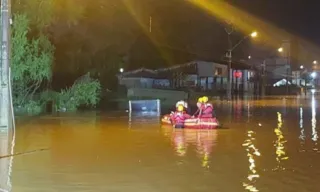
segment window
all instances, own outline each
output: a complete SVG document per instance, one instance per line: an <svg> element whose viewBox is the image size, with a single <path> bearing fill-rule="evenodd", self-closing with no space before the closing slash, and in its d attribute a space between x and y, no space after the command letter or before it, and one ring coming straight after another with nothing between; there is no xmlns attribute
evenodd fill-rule
<svg viewBox="0 0 320 192"><path fill-rule="evenodd" d="M222 68L218 67L217 68L216 66L214 75L217 76L218 76L222 75Z"/></svg>

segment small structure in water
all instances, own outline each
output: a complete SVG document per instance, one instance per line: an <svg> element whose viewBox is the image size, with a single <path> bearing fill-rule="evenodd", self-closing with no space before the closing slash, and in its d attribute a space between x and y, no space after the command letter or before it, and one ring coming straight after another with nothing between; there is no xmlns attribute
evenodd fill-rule
<svg viewBox="0 0 320 192"><path fill-rule="evenodd" d="M156 116L160 116L160 100L158 99L154 100L129 100L128 106L129 108L129 113L132 114L138 115L141 114Z"/></svg>

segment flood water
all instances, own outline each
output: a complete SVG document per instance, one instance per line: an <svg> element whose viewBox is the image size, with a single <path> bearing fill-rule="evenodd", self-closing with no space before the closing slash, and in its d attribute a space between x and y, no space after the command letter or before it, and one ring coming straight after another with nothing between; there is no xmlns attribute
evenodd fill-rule
<svg viewBox="0 0 320 192"><path fill-rule="evenodd" d="M211 191L220 192L261 191L316 192L320 191L320 183L318 179L320 172L320 154L318 148L317 122L319 118L317 102L317 98L301 99L292 98L251 101L216 102L217 114L225 129L213 130L175 130L170 127L161 127L157 118L153 117L131 117L129 122L128 114L122 113L99 113L93 112L74 114L60 114L60 116L44 116L18 123L16 131L15 148L15 153L32 151L30 153L9 158L0 159L1 176L1 188L8 189L12 186L12 192L100 192L207 192ZM2 135L1 147L3 155L11 152L2 146L7 142Z"/></svg>

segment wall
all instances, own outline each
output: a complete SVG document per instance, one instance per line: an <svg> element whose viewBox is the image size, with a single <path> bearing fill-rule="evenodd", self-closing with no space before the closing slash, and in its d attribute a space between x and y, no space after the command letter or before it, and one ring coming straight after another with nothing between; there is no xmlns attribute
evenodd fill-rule
<svg viewBox="0 0 320 192"><path fill-rule="evenodd" d="M137 88L129 88L127 94L128 98L140 98L159 99L161 100L161 104L166 105L172 105L176 103L177 101L188 98L188 94L186 92L180 91L165 90L157 89Z"/></svg>
<svg viewBox="0 0 320 192"><path fill-rule="evenodd" d="M243 90L244 92L253 93L254 86L252 82L250 82L250 78L253 76L253 72L249 70L232 70L229 74L233 76L233 88L237 90ZM239 78L235 78L234 75L234 73L237 71L242 73L242 76Z"/></svg>
<svg viewBox="0 0 320 192"><path fill-rule="evenodd" d="M228 66L226 65L215 63L214 64L214 68L216 69L217 68L221 68L222 70L222 75L220 76L227 78L228 72Z"/></svg>
<svg viewBox="0 0 320 192"><path fill-rule="evenodd" d="M170 81L167 79L156 79L155 78L154 83L155 86L168 87L170 86Z"/></svg>
<svg viewBox="0 0 320 192"><path fill-rule="evenodd" d="M201 77L212 77L216 76L215 73L216 68L220 68L222 69L222 73L221 76L226 77L227 77L227 65L220 64L212 62L198 61L197 60L198 75Z"/></svg>
<svg viewBox="0 0 320 192"><path fill-rule="evenodd" d="M148 78L130 78L124 77L126 78L120 78L120 82L119 83L120 85L124 85L128 88L136 87L139 88L152 88L153 84L153 81L155 80Z"/></svg>

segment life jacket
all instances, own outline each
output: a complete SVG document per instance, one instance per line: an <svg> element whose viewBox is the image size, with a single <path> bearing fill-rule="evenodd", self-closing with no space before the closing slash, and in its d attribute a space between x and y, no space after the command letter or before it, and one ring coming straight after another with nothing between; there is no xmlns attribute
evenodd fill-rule
<svg viewBox="0 0 320 192"><path fill-rule="evenodd" d="M187 118L187 114L184 112L180 112L176 111L173 115L173 119L175 124L182 124L184 123L186 118Z"/></svg>
<svg viewBox="0 0 320 192"><path fill-rule="evenodd" d="M202 108L204 104L200 102L197 102L197 105L198 109L202 109Z"/></svg>
<svg viewBox="0 0 320 192"><path fill-rule="evenodd" d="M213 112L213 105L209 103L205 103L207 104L204 104L202 112L202 114L212 114Z"/></svg>

